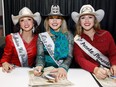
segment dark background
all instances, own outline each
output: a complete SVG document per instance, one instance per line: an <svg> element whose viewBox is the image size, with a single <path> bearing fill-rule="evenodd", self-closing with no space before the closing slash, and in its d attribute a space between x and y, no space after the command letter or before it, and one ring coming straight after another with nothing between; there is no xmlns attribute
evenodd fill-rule
<svg viewBox="0 0 116 87"><path fill-rule="evenodd" d="M94 10L103 9L105 11L105 15L103 20L101 22L101 28L109 31L112 35L116 43L116 0L3 0L4 2L4 11L5 17L4 15L5 21L5 35L9 34L9 33L13 32L13 24L11 18L11 14L16 15L18 15L19 10L23 8L25 6L31 9L33 13L38 12L36 11L40 12L41 15L43 20L42 21L40 25L40 28L41 32L44 31L43 22L44 19L49 12L50 14L51 5L56 5L56 4L60 6L61 12L61 13L65 15L65 18L67 22L69 30L73 33L74 33L75 29L75 24L72 20L70 16L70 15L72 11L77 11L78 13L82 5L86 4L90 4L96 9ZM79 66L75 64L74 59L71 66L72 67L76 67Z"/></svg>

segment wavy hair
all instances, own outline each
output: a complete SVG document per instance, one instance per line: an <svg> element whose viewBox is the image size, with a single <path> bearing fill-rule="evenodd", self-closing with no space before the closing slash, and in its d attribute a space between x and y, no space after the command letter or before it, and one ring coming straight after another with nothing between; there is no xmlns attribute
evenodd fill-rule
<svg viewBox="0 0 116 87"><path fill-rule="evenodd" d="M83 31L83 29L80 23L80 17L77 24L76 22L76 27L75 36L77 34L81 36L81 35ZM100 24L97 20L95 16L93 17L95 17L93 29L94 27L95 31L100 30L101 30Z"/></svg>

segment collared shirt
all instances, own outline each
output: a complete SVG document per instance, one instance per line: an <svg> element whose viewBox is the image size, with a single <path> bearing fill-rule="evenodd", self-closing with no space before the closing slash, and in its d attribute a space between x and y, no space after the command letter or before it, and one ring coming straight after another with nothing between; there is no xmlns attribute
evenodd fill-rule
<svg viewBox="0 0 116 87"><path fill-rule="evenodd" d="M51 60L51 58L49 54L48 53L47 51L46 53L46 49L45 51L44 46L39 36L38 38L37 49L37 53L36 66L40 66L47 67L52 66L56 68L58 68L58 67L55 62L52 60L53 61L48 61ZM65 69L67 71L68 71L71 61L73 57L72 55L73 47L73 41L74 43L73 38L73 36L69 31L66 36L69 42L69 52L68 57L64 59L64 61L59 67L61 67ZM51 38L54 40L55 40L55 38Z"/></svg>
<svg viewBox="0 0 116 87"><path fill-rule="evenodd" d="M90 39L90 37L83 33L81 37L85 39L87 41L93 46L96 48L103 54L109 58L111 65L115 65L114 64L116 65L116 48L115 43L112 36L111 35L108 31L104 30L101 30L97 31L94 35L93 40ZM90 72L94 72L93 71L96 66L99 66L99 64L88 55L75 43L74 44L74 53L75 61L84 69Z"/></svg>

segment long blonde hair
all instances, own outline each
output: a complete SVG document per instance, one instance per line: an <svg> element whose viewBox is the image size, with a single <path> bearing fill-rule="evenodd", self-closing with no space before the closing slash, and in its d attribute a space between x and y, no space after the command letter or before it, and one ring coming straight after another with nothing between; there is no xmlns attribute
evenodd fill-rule
<svg viewBox="0 0 116 87"><path fill-rule="evenodd" d="M68 32L68 30L67 25L65 19L61 16L57 16L60 17L62 19L62 23L60 28L61 28L62 33L64 33ZM51 34L50 31L50 25L49 27L48 21L51 16L49 16L45 19L44 24L44 26L46 30L49 34Z"/></svg>
<svg viewBox="0 0 116 87"><path fill-rule="evenodd" d="M77 24L76 22L76 27L75 36L77 34L81 36L81 35L83 31L83 29L80 23L80 17ZM95 17L93 29L94 27L95 31L100 30L101 30L100 24L97 20L95 16L93 17Z"/></svg>

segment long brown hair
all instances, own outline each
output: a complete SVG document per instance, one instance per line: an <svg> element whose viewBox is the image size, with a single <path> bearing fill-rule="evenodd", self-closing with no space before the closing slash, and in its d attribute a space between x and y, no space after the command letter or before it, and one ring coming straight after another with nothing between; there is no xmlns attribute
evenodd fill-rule
<svg viewBox="0 0 116 87"><path fill-rule="evenodd" d="M80 17L77 24L76 22L76 27L75 36L77 34L81 36L81 35L83 31L83 29L80 23ZM95 17L93 29L94 27L95 31L100 30L101 30L100 24L97 20L95 16L93 17Z"/></svg>

